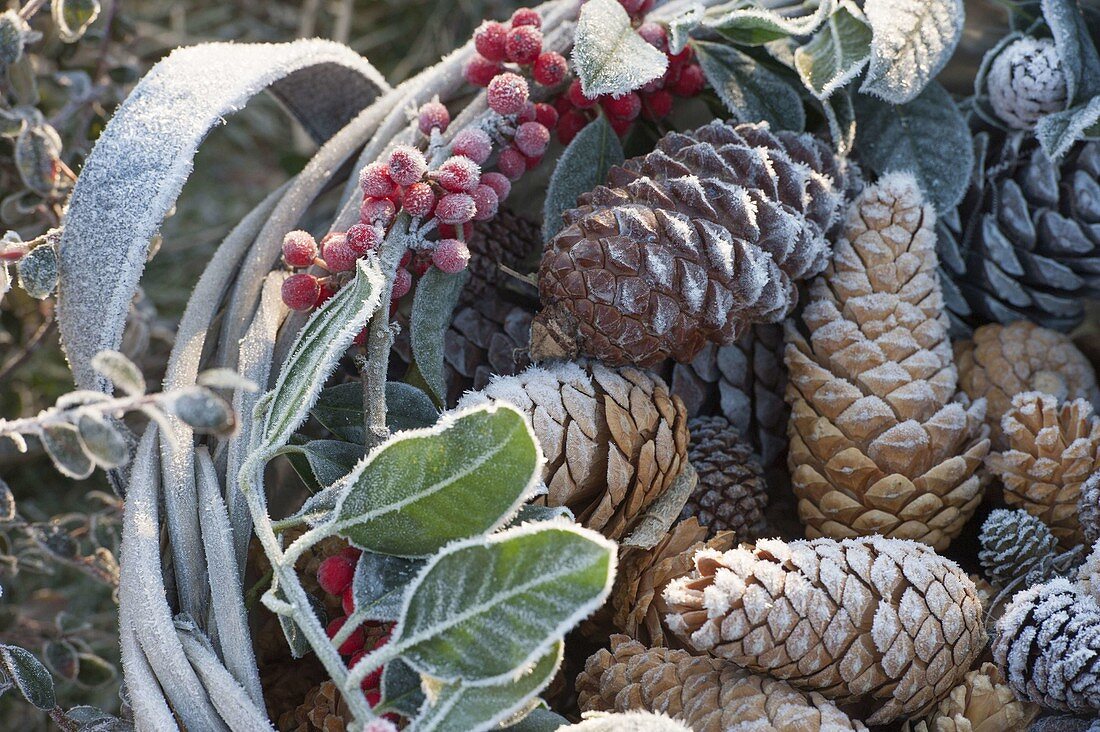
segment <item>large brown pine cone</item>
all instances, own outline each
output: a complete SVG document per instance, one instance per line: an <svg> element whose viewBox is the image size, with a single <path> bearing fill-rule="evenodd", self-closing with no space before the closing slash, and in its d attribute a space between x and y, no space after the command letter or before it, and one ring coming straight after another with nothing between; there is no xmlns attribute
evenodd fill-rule
<svg viewBox="0 0 1100 732"><path fill-rule="evenodd" d="M972 582L956 564L939 556L925 544L876 536L838 542L831 539L790 542L763 539L753 548L741 548L722 553L704 550L695 555L696 571L669 584L664 595L671 612L666 625L691 647L731 661L755 673L768 674L804 691L817 691L843 705L853 705L868 724L884 724L892 720L924 714L957 683L986 644L981 603Z"/></svg>
<svg viewBox="0 0 1100 732"><path fill-rule="evenodd" d="M1025 729L1041 710L1037 705L1018 700L1012 691L1004 682L1003 676L994 664L986 662L977 669L967 672L959 684L953 688L926 719L918 722L910 721L903 726L902 732L1006 732Z"/></svg>
<svg viewBox="0 0 1100 732"><path fill-rule="evenodd" d="M1002 449L1007 445L1000 427L1001 420L1017 394L1034 391L1050 394L1061 400L1081 398L1100 404L1100 392L1093 367L1067 336L1022 320L1007 325L991 324L975 329L972 339L956 342L955 357L958 366L959 388L973 400L986 398L986 421L989 426L994 449Z"/></svg>
<svg viewBox="0 0 1100 732"><path fill-rule="evenodd" d="M531 367L514 376L495 376L483 390L467 394L458 404L460 409L496 398L510 403L529 416L546 458L544 477L549 492L545 499L549 506L567 506L581 523L615 540L627 536L646 509L669 488L687 461L688 436L684 406L658 377L635 368L610 369L598 363L581 364L564 362Z"/></svg>
<svg viewBox="0 0 1100 732"><path fill-rule="evenodd" d="M768 498L761 468L752 454L751 449L724 417L705 417L692 420L688 425L690 437L689 459L698 476L697 486L685 505L680 518L694 517L713 534L719 531L733 531L740 542L754 539L763 534L766 528L764 512Z"/></svg>
<svg viewBox="0 0 1100 732"><path fill-rule="evenodd" d="M585 669L576 679L581 711L614 711L643 710L663 712L685 723L695 732L724 732L735 729L765 729L780 732L834 732L866 729L860 722L850 719L831 702L816 693L803 694L782 681L750 674L723 660L660 647L649 648L626 636L612 636L610 650L602 649L588 659Z"/></svg>
<svg viewBox="0 0 1100 732"><path fill-rule="evenodd" d="M769 132L766 125L737 125L716 121L692 132L667 134L650 154L629 160L610 174L609 187L600 187L580 198L581 207L566 214L566 227L546 246L538 278L543 307L532 327L531 354L536 360L587 355L612 364L658 365L665 357L689 362L707 342L729 345L752 323L781 321L796 301L795 282L821 271L829 255L825 233L836 219L843 201L844 175L827 145L807 134Z"/></svg>
<svg viewBox="0 0 1100 732"><path fill-rule="evenodd" d="M334 683L327 680L309 690L304 699L295 709L282 715L277 724L280 732L345 732L347 725L352 719L352 715Z"/></svg>
<svg viewBox="0 0 1100 732"><path fill-rule="evenodd" d="M1100 419L1094 415L1092 405L1083 398L1060 404L1054 397L1036 392L1028 392L1014 397L1011 408L1002 419L1002 426L1008 445L1007 450L991 453L986 459L987 467L1004 483L1004 499L1010 506L1022 508L1043 521L1064 547L1071 548L1085 541L1078 517L1078 503L1082 485L1100 466Z"/></svg>
<svg viewBox="0 0 1100 732"><path fill-rule="evenodd" d="M872 534L923 541L943 550L960 531L981 500L983 487L977 471L990 446L983 434L984 402L966 403L956 397L956 372L937 278L933 213L910 174L891 174L865 190L851 207L845 232L825 273L813 282L802 318L809 333L809 341L788 321L785 357L788 369L787 398L791 405L789 464L800 517L809 536L849 537Z"/></svg>

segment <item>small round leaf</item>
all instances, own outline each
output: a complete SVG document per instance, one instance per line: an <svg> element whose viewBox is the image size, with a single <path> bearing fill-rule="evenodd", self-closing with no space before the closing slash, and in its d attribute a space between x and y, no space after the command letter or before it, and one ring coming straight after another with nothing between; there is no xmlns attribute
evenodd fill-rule
<svg viewBox="0 0 1100 732"><path fill-rule="evenodd" d="M58 470L65 476L77 479L87 478L94 471L94 465L91 459L84 449L76 427L67 423L55 423L43 426L41 436L44 447Z"/></svg>
<svg viewBox="0 0 1100 732"><path fill-rule="evenodd" d="M228 434L232 432L236 425L235 415L230 404L207 388L196 386L179 391L164 400L164 406L167 411L182 420L198 433Z"/></svg>
<svg viewBox="0 0 1100 732"><path fill-rule="evenodd" d="M67 641L47 641L43 648L43 658L46 665L53 673L69 681L75 680L80 669L80 661L75 647Z"/></svg>
<svg viewBox="0 0 1100 732"><path fill-rule="evenodd" d="M146 390L146 384L144 378L136 365L120 352L112 350L102 350L92 358L91 364L94 370L112 381L117 388L130 395L135 396L144 394Z"/></svg>
<svg viewBox="0 0 1100 732"><path fill-rule="evenodd" d="M61 40L68 43L76 42L82 37L89 26L98 17L101 8L99 0L51 0L51 13L58 30Z"/></svg>
<svg viewBox="0 0 1100 732"><path fill-rule="evenodd" d="M95 412L83 412L77 422L78 430L86 450L92 457L96 464L105 469L115 468L126 463L129 458L129 450L127 440L123 434L100 414Z"/></svg>
<svg viewBox="0 0 1100 732"><path fill-rule="evenodd" d="M58 257L53 247L49 245L40 245L31 250L17 265L20 286L33 298L41 300L46 299L55 291L58 281Z"/></svg>
<svg viewBox="0 0 1100 732"><path fill-rule="evenodd" d="M25 699L39 709L47 710L53 709L56 703L53 680L48 670L33 654L17 646L5 645L0 647L0 660L6 672Z"/></svg>

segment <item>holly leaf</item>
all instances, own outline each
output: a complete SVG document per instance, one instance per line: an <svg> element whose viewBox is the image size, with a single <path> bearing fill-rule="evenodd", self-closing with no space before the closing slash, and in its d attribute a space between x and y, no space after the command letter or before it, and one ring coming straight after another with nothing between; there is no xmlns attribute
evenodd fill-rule
<svg viewBox="0 0 1100 732"><path fill-rule="evenodd" d="M707 80L729 111L741 122L767 121L773 129L800 131L805 127L805 113L799 93L782 78L762 65L752 57L730 46L704 41L693 41L692 45Z"/></svg>
<svg viewBox="0 0 1100 732"><path fill-rule="evenodd" d="M629 15L617 0L589 0L582 7L575 31L572 64L585 95L591 98L607 94L618 97L664 75L668 65L667 56L644 40L633 28Z"/></svg>
<svg viewBox="0 0 1100 732"><path fill-rule="evenodd" d="M548 185L544 206L543 239L548 241L558 234L564 226L562 214L575 207L579 196L606 182L611 168L624 162L624 153L619 139L605 117L601 116L582 129L570 143L560 157Z"/></svg>
<svg viewBox="0 0 1100 732"><path fill-rule="evenodd" d="M873 32L869 67L860 91L896 104L913 101L945 65L955 50L963 30L964 12L962 0L866 0L863 9Z"/></svg>
<svg viewBox="0 0 1100 732"><path fill-rule="evenodd" d="M824 24L808 42L797 49L794 57L795 67L806 86L817 99L824 100L831 96L834 91L845 85L857 76L870 60L871 30L862 13L853 3L845 2L832 13Z"/></svg>
<svg viewBox="0 0 1100 732"><path fill-rule="evenodd" d="M450 324L455 306L469 273L465 271L449 274L433 267L423 275L417 285L410 315L410 341L413 358L421 375L431 391L436 403L442 406L446 406L446 387L444 381L444 353L445 333Z"/></svg>

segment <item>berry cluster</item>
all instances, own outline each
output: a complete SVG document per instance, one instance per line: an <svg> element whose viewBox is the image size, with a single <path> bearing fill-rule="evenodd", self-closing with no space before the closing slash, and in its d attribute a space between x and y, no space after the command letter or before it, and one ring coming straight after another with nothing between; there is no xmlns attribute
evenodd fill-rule
<svg viewBox="0 0 1100 732"><path fill-rule="evenodd" d="M354 610L354 598L352 584L356 564L362 552L354 547L348 547L340 553L327 557L319 566L317 572L318 583L324 591L341 599L344 615L334 618L326 627L327 636L334 638L344 625ZM389 641L393 624L383 624L368 620L364 625L356 629L338 648L339 653L346 658L350 657L348 664L349 668L355 665L366 654ZM375 707L381 698L380 683L383 669L379 668L370 673L364 680L361 686L371 707ZM395 722L397 718L392 715L385 716Z"/></svg>

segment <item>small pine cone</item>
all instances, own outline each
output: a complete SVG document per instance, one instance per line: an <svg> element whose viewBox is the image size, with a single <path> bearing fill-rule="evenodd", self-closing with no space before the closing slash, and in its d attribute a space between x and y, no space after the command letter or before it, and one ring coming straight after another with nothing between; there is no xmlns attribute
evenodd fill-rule
<svg viewBox="0 0 1100 732"><path fill-rule="evenodd" d="M667 134L652 153L629 160L610 174L609 187L601 186L580 198L581 207L566 214L566 227L546 246L539 272L539 288L544 307L533 323L531 349L534 360L588 355L614 365L633 364L652 368L668 357L684 362L692 360L708 341L729 346L752 323L781 321L798 298L794 282L820 272L829 257L825 232L833 225L843 200L844 178L836 158L824 143L806 134L768 132L767 125L731 125L717 120L692 132Z"/></svg>
<svg viewBox="0 0 1100 732"><path fill-rule="evenodd" d="M676 639L665 632L663 617L667 610L663 604L662 593L667 583L691 570L695 551L706 548L718 551L729 550L735 543L735 535L731 532L722 532L707 541L707 529L694 518L689 518L674 525L655 547L645 550L634 547L621 548L615 584L609 602L612 624L616 630L650 646L667 646Z"/></svg>
<svg viewBox="0 0 1100 732"><path fill-rule="evenodd" d="M1041 117L1065 109L1067 101L1067 87L1065 74L1053 40L1023 37L1004 48L991 65L987 80L989 99L995 113L1001 120L1014 129L1033 129Z"/></svg>
<svg viewBox="0 0 1100 732"><path fill-rule="evenodd" d="M1081 485L1081 493L1078 500L1078 518L1086 545L1091 546L1100 540L1100 471L1094 473Z"/></svg>
<svg viewBox="0 0 1100 732"><path fill-rule="evenodd" d="M872 725L924 714L960 680L986 643L981 604L973 585L959 566L920 543L874 536L860 539L798 541L762 540L753 548L738 548L722 554L705 550L695 554L696 571L669 584L664 595L671 612L665 622L688 646L731 661L755 673L767 674L806 691L817 691L841 705L852 704L869 713L864 719Z"/></svg>
<svg viewBox="0 0 1100 732"><path fill-rule="evenodd" d="M981 500L983 487L977 471L990 446L983 434L984 402L969 403L956 397L956 375L936 270L934 211L924 200L914 178L909 173L888 175L862 193L850 210L845 236L836 243L835 256L823 275L812 282L809 301L802 314L810 341L788 320L785 358L788 370L787 399L791 405L789 462L799 513L808 537L828 536L840 538L874 534L923 541L941 550L958 534Z"/></svg>
<svg viewBox="0 0 1100 732"><path fill-rule="evenodd" d="M992 650L994 660L1018 698L1036 703L1050 709L1100 714L1100 672L1095 661L1100 654L1100 608L1095 597L1082 591L1081 587L1063 578L1056 578L1016 594L998 622Z"/></svg>
<svg viewBox="0 0 1100 732"><path fill-rule="evenodd" d="M967 672L963 678L934 709L927 719L915 723L907 722L901 732L1007 732L1011 730L1023 730L1038 715L1040 708L1036 705L1017 700L1011 689L1005 683L1002 675L994 664L986 662L977 669Z"/></svg>
<svg viewBox="0 0 1100 732"><path fill-rule="evenodd" d="M685 723L695 732L725 732L729 730L767 729L782 732L866 730L860 722L850 719L831 702L817 693L803 694L782 681L748 673L723 660L660 647L648 649L637 641L618 635L612 637L610 650L602 649L588 659L585 669L576 679L581 710L613 711L644 710L663 712Z"/></svg>
<svg viewBox="0 0 1100 732"><path fill-rule="evenodd" d="M1022 508L1047 524L1058 541L1067 549L1085 542L1077 514L1077 505L1083 483L1100 468L1100 418L1094 417L1092 405L1082 398L1060 404L1053 396L1036 392L1026 392L1013 398L1012 407L1002 420L1002 429L1009 445L1005 451L991 453L986 460L988 469L1004 483L1004 499L1010 506Z"/></svg>
<svg viewBox="0 0 1100 732"><path fill-rule="evenodd" d="M991 611L993 602L998 593L997 589L985 579L982 575L976 573L972 573L967 576L974 584L976 591L983 608L984 612L988 614Z"/></svg>
<svg viewBox="0 0 1100 732"><path fill-rule="evenodd" d="M1042 582L1049 579L1053 570L1052 560L1058 553L1057 540L1046 525L1041 520L1022 510L997 509L992 511L982 526L979 539L982 547L979 553L979 559L986 574L992 582L1003 588L1019 577L1031 576Z"/></svg>
<svg viewBox="0 0 1100 732"><path fill-rule="evenodd" d="M508 277L501 268L501 264L513 270L522 268L542 247L542 236L540 226L531 219L517 214L507 208L501 208L492 220L477 223L467 244L471 254L468 266L469 278L459 298L459 305L469 305L477 302L502 287Z"/></svg>
<svg viewBox="0 0 1100 732"><path fill-rule="evenodd" d="M310 689L303 701L294 711L283 715L279 722L279 732L344 732L352 718L350 711L332 681L326 681Z"/></svg>
<svg viewBox="0 0 1100 732"><path fill-rule="evenodd" d="M1009 325L989 324L976 329L971 340L955 343L955 357L958 367L960 389L972 399L985 398L987 403L986 416L994 449L1004 449L1007 445L1000 425L1002 417L1010 408L1013 397L1023 392L1036 391L1052 395L1061 401L1083 398L1100 404L1100 395L1093 367L1067 336L1019 319Z"/></svg>
<svg viewBox="0 0 1100 732"><path fill-rule="evenodd" d="M671 486L687 459L688 433L683 405L659 378L635 368L610 369L597 363L583 364L564 362L530 367L515 376L495 376L484 389L463 396L459 409L497 399L508 402L529 416L546 458L544 480L548 486L547 505L568 507L582 524L615 539L626 536L646 509Z"/></svg>
<svg viewBox="0 0 1100 732"><path fill-rule="evenodd" d="M714 535L717 531L733 531L740 542L753 539L763 534L767 528L764 513L768 499L762 470L754 458L750 447L742 441L738 432L724 417L703 417L688 422L690 438L689 460L698 473L698 484L682 510L681 519L694 517Z"/></svg>

